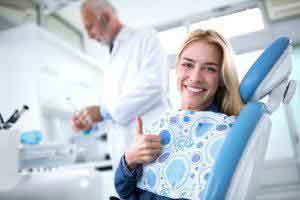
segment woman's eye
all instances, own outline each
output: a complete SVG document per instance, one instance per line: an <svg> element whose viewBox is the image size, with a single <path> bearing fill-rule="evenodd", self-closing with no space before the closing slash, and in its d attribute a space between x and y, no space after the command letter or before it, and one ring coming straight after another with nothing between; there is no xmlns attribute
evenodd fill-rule
<svg viewBox="0 0 300 200"><path fill-rule="evenodd" d="M210 66L207 66L205 67L208 72L217 72L217 66L212 66L214 65Z"/></svg>
<svg viewBox="0 0 300 200"><path fill-rule="evenodd" d="M216 69L212 67L208 67L207 70L211 72L216 72Z"/></svg>
<svg viewBox="0 0 300 200"><path fill-rule="evenodd" d="M190 63L183 63L182 65L187 68L192 68L194 66Z"/></svg>

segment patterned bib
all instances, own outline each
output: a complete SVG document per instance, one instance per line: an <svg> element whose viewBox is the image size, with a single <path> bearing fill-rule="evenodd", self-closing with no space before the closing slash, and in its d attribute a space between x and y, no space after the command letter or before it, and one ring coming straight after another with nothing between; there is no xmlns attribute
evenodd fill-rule
<svg viewBox="0 0 300 200"><path fill-rule="evenodd" d="M214 163L214 161L235 118L236 117L229 117L224 114L205 111L198 112L182 110L168 113L158 120L148 129L143 132L146 134L151 134L159 133L161 137L161 142L162 150L160 156L151 163L143 166L143 175L139 180L137 186L141 189L163 196L171 198L201 199L202 194L206 186L210 171Z"/></svg>

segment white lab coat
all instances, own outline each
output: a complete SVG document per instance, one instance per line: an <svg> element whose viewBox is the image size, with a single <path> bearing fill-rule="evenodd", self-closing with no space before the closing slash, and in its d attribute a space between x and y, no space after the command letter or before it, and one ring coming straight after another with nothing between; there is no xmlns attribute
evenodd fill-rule
<svg viewBox="0 0 300 200"><path fill-rule="evenodd" d="M123 27L117 36L114 42L114 46L110 56L109 63L104 72L104 102L106 107L113 118L114 122L108 123L108 140L112 155L113 167L117 166L121 157L127 149L136 130L136 121L135 119L138 115L142 117L144 127L149 125L153 121L158 118L168 107L168 75L169 71L166 62L166 57L162 49L159 41L154 30L134 30L127 27Z"/></svg>

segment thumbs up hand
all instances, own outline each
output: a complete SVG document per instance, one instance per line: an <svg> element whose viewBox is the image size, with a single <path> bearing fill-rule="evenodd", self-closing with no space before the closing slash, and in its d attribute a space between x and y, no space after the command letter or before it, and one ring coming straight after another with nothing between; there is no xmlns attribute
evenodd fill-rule
<svg viewBox="0 0 300 200"><path fill-rule="evenodd" d="M161 149L159 148L161 147L160 142L160 137L161 136L152 134L146 135L143 134L143 128L142 121L140 117L137 117L136 122L137 120L137 130L135 135L129 148L125 154L125 160L129 168L132 169L136 168L138 164L144 163L148 163L154 160L159 154Z"/></svg>

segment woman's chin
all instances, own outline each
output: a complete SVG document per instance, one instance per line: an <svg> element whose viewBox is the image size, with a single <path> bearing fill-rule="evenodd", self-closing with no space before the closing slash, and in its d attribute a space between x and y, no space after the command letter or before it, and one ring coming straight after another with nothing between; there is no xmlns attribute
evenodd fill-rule
<svg viewBox="0 0 300 200"><path fill-rule="evenodd" d="M199 105L200 101L198 104L194 102L185 102L182 104L182 108L188 110L195 110L199 109Z"/></svg>

